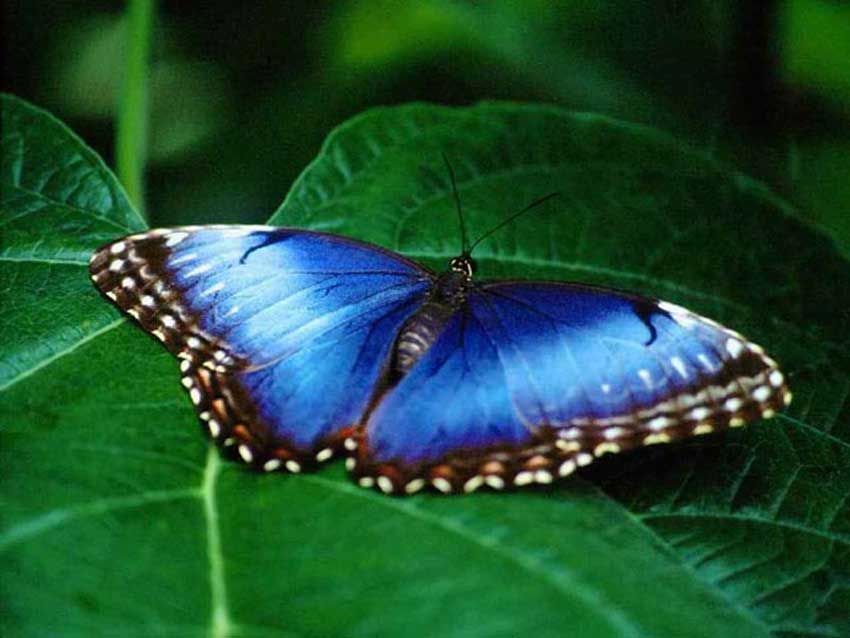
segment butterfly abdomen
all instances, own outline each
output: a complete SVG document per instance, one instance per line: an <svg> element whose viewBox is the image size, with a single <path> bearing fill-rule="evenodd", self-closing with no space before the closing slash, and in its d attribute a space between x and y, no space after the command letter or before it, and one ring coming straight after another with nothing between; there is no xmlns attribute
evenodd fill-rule
<svg viewBox="0 0 850 638"><path fill-rule="evenodd" d="M454 311L452 307L438 302L430 301L425 303L415 315L408 320L400 332L396 343L394 371L401 375L406 374L433 344L441 332Z"/></svg>
<svg viewBox="0 0 850 638"><path fill-rule="evenodd" d="M418 360L428 351L444 328L451 316L465 303L471 284L471 278L469 274L449 269L436 281L430 299L422 305L418 312L407 321L400 332L396 342L394 371L401 376L407 373Z"/></svg>

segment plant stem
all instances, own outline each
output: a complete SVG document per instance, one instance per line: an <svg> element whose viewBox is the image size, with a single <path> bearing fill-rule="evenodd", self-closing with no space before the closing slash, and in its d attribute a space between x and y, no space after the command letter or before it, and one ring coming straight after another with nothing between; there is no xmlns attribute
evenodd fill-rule
<svg viewBox="0 0 850 638"><path fill-rule="evenodd" d="M117 121L115 157L118 178L126 189L131 201L144 217L144 170L145 166L148 100L148 75L151 32L154 10L154 0L128 0L126 15L125 56Z"/></svg>

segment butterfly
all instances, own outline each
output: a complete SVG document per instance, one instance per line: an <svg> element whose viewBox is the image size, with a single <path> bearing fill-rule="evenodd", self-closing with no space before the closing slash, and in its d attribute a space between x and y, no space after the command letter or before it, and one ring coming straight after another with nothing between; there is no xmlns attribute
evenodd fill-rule
<svg viewBox="0 0 850 638"><path fill-rule="evenodd" d="M578 283L476 280L472 249L485 237L531 208L524 209L469 245L458 200L463 250L440 275L384 248L334 234L284 227L212 225L158 229L128 236L98 249L90 259L90 275L98 289L181 360L182 383L210 437L232 456L261 471L306 472L341 454L358 485L394 494L411 494L428 487L443 493L470 493L484 486L495 489L552 483L603 455L733 428L774 414L792 400L779 365L758 346L731 329L674 304L621 291Z"/></svg>

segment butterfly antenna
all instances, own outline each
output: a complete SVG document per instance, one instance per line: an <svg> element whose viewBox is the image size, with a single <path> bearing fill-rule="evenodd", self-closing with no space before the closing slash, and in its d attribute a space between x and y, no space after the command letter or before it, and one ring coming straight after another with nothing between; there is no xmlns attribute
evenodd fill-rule
<svg viewBox="0 0 850 638"><path fill-rule="evenodd" d="M469 249L469 253L482 241L513 221L549 200L561 194L558 192L552 192L534 201L524 208L516 213L512 214L494 227L487 231L472 243Z"/></svg>
<svg viewBox="0 0 850 638"><path fill-rule="evenodd" d="M468 255L471 249L468 246L468 239L459 195L456 183L455 174L446 154L443 151L442 156L448 170L452 187L452 189L459 221L459 225L461 234L462 250L462 255Z"/></svg>

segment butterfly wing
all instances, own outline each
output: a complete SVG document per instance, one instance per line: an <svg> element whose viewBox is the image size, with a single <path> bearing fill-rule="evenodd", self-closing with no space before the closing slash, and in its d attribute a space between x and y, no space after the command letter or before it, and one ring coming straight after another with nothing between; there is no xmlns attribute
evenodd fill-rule
<svg viewBox="0 0 850 638"><path fill-rule="evenodd" d="M299 230L268 227L223 226L164 229L131 236L101 248L91 259L90 272L97 287L182 360L183 382L201 418L217 441L237 451L244 461L267 470L280 468L296 472L333 456L343 429L358 423L380 379L400 325L418 307L431 285L431 275L414 263L382 249L337 236Z"/></svg>
<svg viewBox="0 0 850 638"><path fill-rule="evenodd" d="M533 483L548 483L603 454L720 430L770 415L791 399L776 363L739 334L677 306L611 290L589 286L525 282L481 284L448 323L432 347L371 414L359 441L355 475L364 486L376 485L385 491L415 491L429 483L441 491L471 491L485 484L495 488Z"/></svg>

